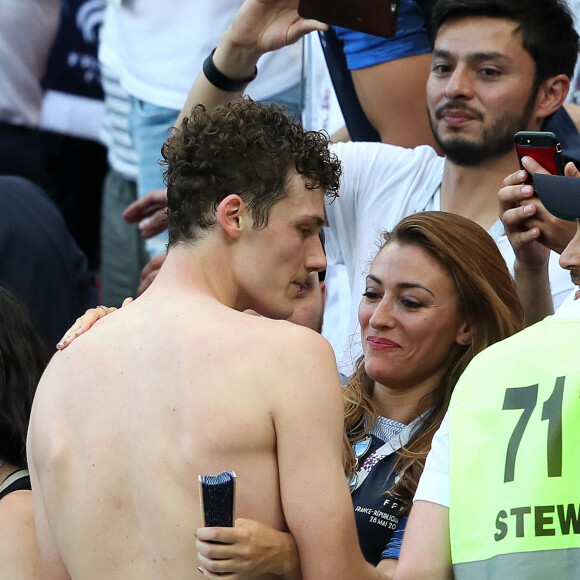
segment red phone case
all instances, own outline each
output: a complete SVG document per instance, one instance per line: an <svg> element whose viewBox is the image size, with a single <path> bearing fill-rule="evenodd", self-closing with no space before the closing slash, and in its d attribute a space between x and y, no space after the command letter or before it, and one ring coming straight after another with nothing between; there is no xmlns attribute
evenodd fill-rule
<svg viewBox="0 0 580 580"><path fill-rule="evenodd" d="M550 132L531 132L523 131L517 133L514 137L516 151L522 168L521 161L522 157L527 156L531 157L552 174L557 175L563 175L565 163L562 154L562 148L555 134Z"/></svg>

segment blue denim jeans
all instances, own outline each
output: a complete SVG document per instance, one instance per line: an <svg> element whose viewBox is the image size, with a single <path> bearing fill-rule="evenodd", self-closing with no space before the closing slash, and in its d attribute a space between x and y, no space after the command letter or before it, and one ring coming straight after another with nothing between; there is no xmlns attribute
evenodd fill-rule
<svg viewBox="0 0 580 580"><path fill-rule="evenodd" d="M161 147L167 138L169 129L173 127L179 113L177 110L160 107L144 101L131 97L131 108L129 116L129 128L137 153L138 163L137 194L138 198L142 198L150 191L164 187L163 170L159 163L162 158L161 153ZM145 248L149 258L165 252L168 239L167 232L163 232L159 235L145 241Z"/></svg>

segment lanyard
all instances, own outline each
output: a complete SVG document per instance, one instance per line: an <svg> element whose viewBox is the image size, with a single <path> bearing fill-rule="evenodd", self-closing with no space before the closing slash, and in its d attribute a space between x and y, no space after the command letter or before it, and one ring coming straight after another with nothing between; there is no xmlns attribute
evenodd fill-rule
<svg viewBox="0 0 580 580"><path fill-rule="evenodd" d="M386 457L397 451L402 447L407 444L414 430L422 421L426 413L424 413L414 420L388 441L368 456L356 474L357 480L351 492L352 493L359 488L368 476L373 467Z"/></svg>

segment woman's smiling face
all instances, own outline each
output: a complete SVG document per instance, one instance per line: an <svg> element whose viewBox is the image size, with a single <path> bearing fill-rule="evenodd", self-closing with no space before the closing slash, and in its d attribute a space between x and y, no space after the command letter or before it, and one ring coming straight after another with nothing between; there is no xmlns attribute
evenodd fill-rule
<svg viewBox="0 0 580 580"><path fill-rule="evenodd" d="M402 245L392 241L380 251L373 263L366 281L366 288L359 307L359 318L365 361L365 369L368 376L376 382L388 388L399 389L410 389L418 385L433 382L434 387L446 371L454 353L468 334L466 321L458 312L457 293L449 275L427 252L417 245Z"/></svg>

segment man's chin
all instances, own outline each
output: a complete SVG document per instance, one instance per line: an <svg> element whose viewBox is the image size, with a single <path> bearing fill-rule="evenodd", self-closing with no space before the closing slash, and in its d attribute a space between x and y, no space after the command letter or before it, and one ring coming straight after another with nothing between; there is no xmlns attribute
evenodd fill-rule
<svg viewBox="0 0 580 580"><path fill-rule="evenodd" d="M480 146L482 144L470 142L463 139L449 141L439 143L440 148L449 161L456 165L466 167L473 167L479 165L487 157L485 147Z"/></svg>
<svg viewBox="0 0 580 580"><path fill-rule="evenodd" d="M437 140L439 147L449 161L456 165L464 167L475 167L490 159L502 157L513 149L513 145L511 141L485 143L481 141L471 141L463 139L457 139Z"/></svg>
<svg viewBox="0 0 580 580"><path fill-rule="evenodd" d="M482 162L482 154L485 150L485 146L481 142L481 140L473 141L465 138L465 136L460 134L459 130L450 129L446 131L444 136L438 131L433 130L433 134L436 142L440 149L448 160L457 165L464 166L473 166Z"/></svg>
<svg viewBox="0 0 580 580"><path fill-rule="evenodd" d="M481 126L480 131L473 131L469 133L460 129L442 128L432 124L433 135L437 144L449 161L458 166L471 167L477 166L489 159L502 157L513 150L513 135L516 131L510 127L525 126L525 122L517 123L506 119L504 124L498 123L491 127Z"/></svg>

